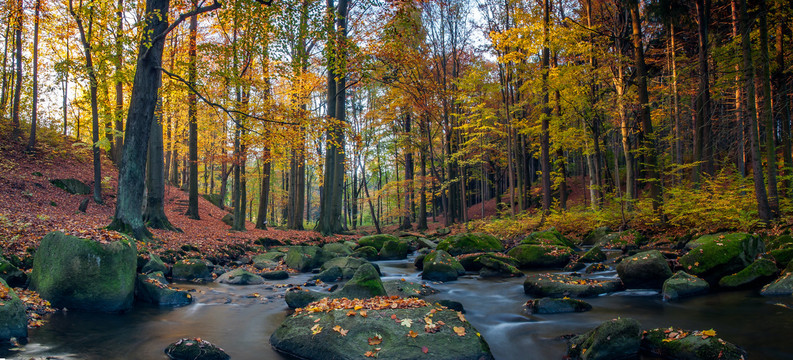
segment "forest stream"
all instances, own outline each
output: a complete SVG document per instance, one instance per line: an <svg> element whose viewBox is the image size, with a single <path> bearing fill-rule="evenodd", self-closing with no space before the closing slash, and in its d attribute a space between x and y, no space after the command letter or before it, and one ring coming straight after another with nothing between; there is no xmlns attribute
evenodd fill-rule
<svg viewBox="0 0 793 360"><path fill-rule="evenodd" d="M664 302L656 290L628 290L585 300L594 307L590 312L541 315L529 314L523 304L532 297L523 293L523 278L481 279L475 275L467 275L454 282L429 284L441 292L427 299L448 299L458 301L464 305L467 317L489 344L496 360L526 359L561 359L565 356L566 343L562 335L586 332L606 320L618 317L637 319L645 329L672 326L689 329L715 329L723 339L743 347L748 352L748 359L793 359L793 342L789 340L793 331L793 298L764 298L752 290L720 292L674 302ZM182 337L200 337L221 346L234 359L287 359L272 349L268 338L291 311L282 298L287 284L303 284L312 274L302 273L282 281L270 281L263 285L239 286L211 283L204 284L180 283L173 285L182 289L193 289L194 304L177 308L158 307L137 303L132 311L122 314L87 313L66 311L50 315L46 324L40 328L30 330L29 343L16 349L0 351L0 357L15 359L45 358L66 359L167 359L162 350L170 343ZM384 280L403 279L421 283L420 272L413 267L413 256L406 260L378 261ZM615 270L586 275L595 278L617 278Z"/></svg>

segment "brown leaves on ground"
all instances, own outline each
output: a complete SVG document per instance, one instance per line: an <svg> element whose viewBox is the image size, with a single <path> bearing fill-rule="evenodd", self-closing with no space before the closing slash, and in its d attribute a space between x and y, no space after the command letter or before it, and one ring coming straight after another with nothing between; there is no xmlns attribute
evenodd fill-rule
<svg viewBox="0 0 793 360"><path fill-rule="evenodd" d="M396 296L380 296L366 299L354 299L340 298L332 299L326 298L310 303L306 307L295 309L295 315L306 313L327 312L333 310L358 310L362 309L373 310L396 309L408 309L422 307L430 305L426 301L415 298L403 298ZM355 315L348 311L347 316L353 316ZM365 313L361 311L360 315L365 317ZM394 314L393 319L397 318Z"/></svg>
<svg viewBox="0 0 793 360"><path fill-rule="evenodd" d="M20 299L25 305L29 328L34 328L42 326L44 322L42 317L47 314L54 313L57 309L52 308L50 302L41 298L36 291L19 288L14 288L14 291Z"/></svg>

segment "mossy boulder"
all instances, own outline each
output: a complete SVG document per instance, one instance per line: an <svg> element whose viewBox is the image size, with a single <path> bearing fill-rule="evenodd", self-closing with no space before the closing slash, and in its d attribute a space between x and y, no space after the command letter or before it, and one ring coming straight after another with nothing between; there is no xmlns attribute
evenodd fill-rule
<svg viewBox="0 0 793 360"><path fill-rule="evenodd" d="M370 235L362 237L358 240L359 247L369 246L374 247L378 252L387 241L397 241L399 240L396 236L388 234L379 234L375 235Z"/></svg>
<svg viewBox="0 0 793 360"><path fill-rule="evenodd" d="M597 272L601 272L610 270L610 266L600 263L597 263L587 266L584 272L587 274L591 274Z"/></svg>
<svg viewBox="0 0 793 360"><path fill-rule="evenodd" d="M584 263L577 261L572 261L567 264L562 270L562 271L567 272L576 272L587 267Z"/></svg>
<svg viewBox="0 0 793 360"><path fill-rule="evenodd" d="M604 248L622 248L628 246L640 246L646 244L649 239L638 231L632 229L627 231L608 233L599 237L595 240L585 238L584 245L592 245Z"/></svg>
<svg viewBox="0 0 793 360"><path fill-rule="evenodd" d="M281 270L277 270L273 271L269 271L261 273L262 278L269 280L284 280L289 278L289 274L287 271Z"/></svg>
<svg viewBox="0 0 793 360"><path fill-rule="evenodd" d="M641 339L641 327L639 322L633 319L627 318L619 318L604 322L594 329L584 334L575 337L571 339L568 347L568 355L571 359L594 360L610 360L627 359L636 357L640 351Z"/></svg>
<svg viewBox="0 0 793 360"><path fill-rule="evenodd" d="M426 280L435 281L451 281L456 280L459 276L464 274L465 270L461 264L452 256L444 250L436 250L425 256L423 263L423 267L422 278Z"/></svg>
<svg viewBox="0 0 793 360"><path fill-rule="evenodd" d="M227 360L231 358L223 349L207 341L197 338L183 338L169 345L164 351L169 358L175 360Z"/></svg>
<svg viewBox="0 0 793 360"><path fill-rule="evenodd" d="M342 279L351 279L356 272L362 265L367 264L372 264L365 260L350 256L346 257L339 257L331 259L322 264L320 268L323 272L333 267L339 267L342 272ZM374 269L378 269L379 274L379 270L376 265Z"/></svg>
<svg viewBox="0 0 793 360"><path fill-rule="evenodd" d="M709 284L704 280L700 278L682 271L679 271L664 282L662 288L663 300L673 300L681 298L703 294L709 292Z"/></svg>
<svg viewBox="0 0 793 360"><path fill-rule="evenodd" d="M463 234L453 235L443 240L437 245L436 249L445 251L454 256L470 253L487 252L499 252L504 250L503 245L499 239L491 235L482 233L465 233Z"/></svg>
<svg viewBox="0 0 793 360"><path fill-rule="evenodd" d="M791 296L793 293L793 273L788 272L784 275L771 283L764 286L761 290L761 295L766 296Z"/></svg>
<svg viewBox="0 0 793 360"><path fill-rule="evenodd" d="M149 260L143 265L140 272L146 274L154 272L161 272L166 275L170 269L168 267L158 255L151 253L149 255Z"/></svg>
<svg viewBox="0 0 793 360"><path fill-rule="evenodd" d="M327 283L334 282L339 280L343 278L344 274L342 270L339 266L332 266L322 271L318 274L311 277L310 280L313 281L318 280Z"/></svg>
<svg viewBox="0 0 793 360"><path fill-rule="evenodd" d="M165 306L182 306L192 303L192 296L186 291L171 288L169 285L162 272L153 272L148 274L142 274L137 276L135 288L135 298L140 301Z"/></svg>
<svg viewBox="0 0 793 360"><path fill-rule="evenodd" d="M436 249L438 244L435 242L426 238L420 237L416 239L416 243L419 249L428 249L432 250Z"/></svg>
<svg viewBox="0 0 793 360"><path fill-rule="evenodd" d="M558 274L542 273L544 274L535 274L527 276L523 286L526 294L537 297L565 297L565 296L582 298L598 296L598 295L617 291L622 289L622 285L620 281L616 280L597 280L585 279L577 276Z"/></svg>
<svg viewBox="0 0 793 360"><path fill-rule="evenodd" d="M516 259L520 268L528 269L537 268L563 268L569 261L574 252L570 247L562 247L550 245L531 245L523 244L510 249L506 254Z"/></svg>
<svg viewBox="0 0 793 360"><path fill-rule="evenodd" d="M361 298L368 298L378 296L386 295L386 291L383 285L378 272L372 264L367 263L360 266L356 271L354 275L339 291L334 294L334 297Z"/></svg>
<svg viewBox="0 0 793 360"><path fill-rule="evenodd" d="M221 219L221 221L225 224L229 226L233 226L234 222L234 215L230 213L226 213Z"/></svg>
<svg viewBox="0 0 793 360"><path fill-rule="evenodd" d="M585 234L582 241L582 245L593 245L597 243L603 243L602 239L609 235L613 231L608 227L599 227L592 230Z"/></svg>
<svg viewBox="0 0 793 360"><path fill-rule="evenodd" d="M474 253L470 254L464 254L455 257L465 269L466 271L477 272L481 270L484 266L482 262L483 259L491 259L506 263L515 267L517 266L517 262L513 257L498 253Z"/></svg>
<svg viewBox="0 0 793 360"><path fill-rule="evenodd" d="M353 251L352 256L368 260L373 261L378 259L378 253L377 249L372 246L362 246Z"/></svg>
<svg viewBox="0 0 793 360"><path fill-rule="evenodd" d="M525 275L510 261L502 259L502 257L494 256L490 254L485 254L478 257L477 262L482 265L479 271L479 275L484 278L491 277L520 277Z"/></svg>
<svg viewBox="0 0 793 360"><path fill-rule="evenodd" d="M273 268L279 265L281 261L286 257L286 253L277 251L268 251L268 252L254 256L252 260L254 267L258 269L264 269Z"/></svg>
<svg viewBox="0 0 793 360"><path fill-rule="evenodd" d="M34 260L30 286L56 307L65 307L72 310L116 312L131 308L134 294L137 262L135 244L125 237L120 240L108 243L100 243L92 240L66 235L61 232L51 232L42 239Z"/></svg>
<svg viewBox="0 0 793 360"><path fill-rule="evenodd" d="M211 272L212 265L209 261L202 259L186 259L178 261L173 265L172 274L173 279L186 281L199 280L205 281L212 280L212 270Z"/></svg>
<svg viewBox="0 0 793 360"><path fill-rule="evenodd" d="M411 297L415 297L422 298L426 296L438 293L438 290L423 284L405 280L404 278L400 280L390 280L382 282L388 296Z"/></svg>
<svg viewBox="0 0 793 360"><path fill-rule="evenodd" d="M352 250L349 246L344 243L337 242L335 243L328 243L322 246L323 251L328 254L332 254L336 256L348 256L352 254Z"/></svg>
<svg viewBox="0 0 793 360"><path fill-rule="evenodd" d="M788 234L784 234L786 235L781 235L767 242L766 249L772 250L781 249L793 245L793 237Z"/></svg>
<svg viewBox="0 0 793 360"><path fill-rule="evenodd" d="M284 297L285 301L289 308L295 309L296 308L301 308L306 306L310 303L326 297L330 297L333 295L330 293L322 293L315 291L311 291L305 288L296 287L286 290Z"/></svg>
<svg viewBox="0 0 793 360"><path fill-rule="evenodd" d="M6 281L10 286L15 287L23 287L26 285L28 278L27 274L22 271L17 267L7 260L4 257L0 256L0 278Z"/></svg>
<svg viewBox="0 0 793 360"><path fill-rule="evenodd" d="M793 246L788 245L788 247L780 249L772 250L769 253L782 268L783 268L793 260Z"/></svg>
<svg viewBox="0 0 793 360"><path fill-rule="evenodd" d="M746 353L738 347L715 336L715 331L711 330L703 331L697 331L669 328L658 328L645 331L642 337L641 344L642 351L665 359L679 359L702 360L716 359L731 360L745 360Z"/></svg>
<svg viewBox="0 0 793 360"><path fill-rule="evenodd" d="M311 246L294 246L290 247L285 257L285 264L290 268L303 272L309 271L321 265L323 261L328 259L318 246L309 245Z"/></svg>
<svg viewBox="0 0 793 360"><path fill-rule="evenodd" d="M711 284L717 284L722 277L738 272L752 263L757 256L765 251L764 242L755 236L743 233L734 233L730 234L723 234L705 235L685 245L691 250L685 255L679 258L679 262L685 271L703 278Z"/></svg>
<svg viewBox="0 0 793 360"><path fill-rule="evenodd" d="M660 289L664 283L664 281L673 275L673 274L664 256L657 250L651 250L628 257L622 260L616 267L619 276L626 288L645 288Z"/></svg>
<svg viewBox="0 0 793 360"><path fill-rule="evenodd" d="M581 257L578 261L585 263L595 263L605 261L607 258L606 254L602 250L599 246L595 246L589 250L583 255Z"/></svg>
<svg viewBox="0 0 793 360"><path fill-rule="evenodd" d="M92 190L90 186L79 180L72 178L68 178L64 179L54 179L50 180L51 184L66 191L71 194L84 195L90 194Z"/></svg>
<svg viewBox="0 0 793 360"><path fill-rule="evenodd" d="M367 310L368 316L364 320L359 316L348 316L349 309L341 309L318 313L298 312L288 317L271 336L270 342L275 349L292 357L307 359L365 359L367 352L382 359L421 359L426 358L456 360L485 360L493 358L487 344L472 325L466 321L455 311L434 306L425 306L416 308L402 309ZM437 327L437 331L428 332L424 331L424 319L431 319L433 325L445 324ZM410 320L410 328L403 325L406 320ZM416 337L407 335L412 331Z"/></svg>
<svg viewBox="0 0 793 360"><path fill-rule="evenodd" d="M25 338L28 336L27 325L27 318L24 304L4 280L0 277L0 304L3 304L0 307L0 342L8 340L12 338Z"/></svg>
<svg viewBox="0 0 793 360"><path fill-rule="evenodd" d="M771 260L764 258L760 258L742 270L734 274L726 276L719 280L719 287L732 288L747 287L759 283L764 283L775 275L778 271L776 264Z"/></svg>
<svg viewBox="0 0 793 360"><path fill-rule="evenodd" d="M384 243L380 250L378 255L380 259L385 260L399 260L407 258L408 250L408 243L404 241L399 240L389 240Z"/></svg>
<svg viewBox="0 0 793 360"><path fill-rule="evenodd" d="M216 280L216 282L225 284L236 285L258 285L264 283L264 279L260 276L252 273L241 268L238 268L231 271L225 273L219 276Z"/></svg>
<svg viewBox="0 0 793 360"><path fill-rule="evenodd" d="M525 305L532 314L553 314L560 313L583 312L591 310L592 306L588 303L582 300L567 298L543 298L539 299L529 300Z"/></svg>
<svg viewBox="0 0 793 360"><path fill-rule="evenodd" d="M553 228L548 230L542 231L534 232L530 234L525 238L521 242L521 244L542 245L550 245L568 247L575 247L575 244L562 235L560 232Z"/></svg>

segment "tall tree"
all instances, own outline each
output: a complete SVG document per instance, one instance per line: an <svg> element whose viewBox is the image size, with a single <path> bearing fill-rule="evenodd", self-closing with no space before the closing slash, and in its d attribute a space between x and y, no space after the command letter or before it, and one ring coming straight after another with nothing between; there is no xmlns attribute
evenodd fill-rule
<svg viewBox="0 0 793 360"><path fill-rule="evenodd" d="M772 105L771 78L770 66L771 60L769 53L768 38L769 38L767 21L769 8L766 0L760 2L759 24L760 30L760 58L762 71L761 80L763 91L763 109L762 113L766 124L766 156L768 176L768 191L769 207L773 216L779 213L779 208L777 182L776 148L775 144L776 138L776 131L777 125L774 121L774 117L772 113Z"/></svg>
<svg viewBox="0 0 793 360"><path fill-rule="evenodd" d="M39 28L40 22L41 0L36 0L34 14L34 33L33 56L33 78L31 120L31 127L29 141L27 148L29 152L34 151L36 143L36 133L38 113L38 60Z"/></svg>
<svg viewBox="0 0 793 360"><path fill-rule="evenodd" d="M16 83L14 89L14 96L12 108L12 124L13 128L12 137L17 140L21 135L20 122L19 114L22 89L22 79L23 75L22 70L22 41L23 19L23 14L24 12L22 0L18 0L16 3L16 8L14 9L16 16L14 23L15 43L16 47L15 54L16 69L15 76Z"/></svg>
<svg viewBox="0 0 793 360"><path fill-rule="evenodd" d="M148 146L146 178L146 206L143 215L143 220L148 227L176 231L181 231L170 223L164 210L164 191L165 187L164 166L164 153L162 123L162 100L158 98L158 103L154 121L152 121Z"/></svg>
<svg viewBox="0 0 793 360"><path fill-rule="evenodd" d="M710 79L708 61L709 48L708 39L708 27L710 19L710 0L696 0L698 31L698 68L699 86L697 91L696 106L695 137L694 155L697 162L697 169L694 174L697 182L702 174L713 175L714 170L713 165L713 157L711 107L710 89L709 84Z"/></svg>
<svg viewBox="0 0 793 360"><path fill-rule="evenodd" d="M200 219L198 207L198 140L197 117L197 95L191 90L188 94L188 110L189 132L188 148L189 156L189 179L188 186L189 190L188 203L186 214L190 219L198 220ZM188 82L195 89L197 78L197 15L190 16L189 39L189 45L188 54L189 58L188 67ZM192 5L193 9L197 8L197 1L193 0Z"/></svg>
<svg viewBox="0 0 793 360"><path fill-rule="evenodd" d="M548 73L550 69L550 55L548 45L549 40L550 14L550 0L544 0L543 11L543 37L542 60L542 89L541 94L542 98L541 103L542 108L541 123L541 160L543 202L542 207L545 212L549 211L551 206L551 180L550 176L551 166L550 159L549 126L551 110L549 105L548 82Z"/></svg>

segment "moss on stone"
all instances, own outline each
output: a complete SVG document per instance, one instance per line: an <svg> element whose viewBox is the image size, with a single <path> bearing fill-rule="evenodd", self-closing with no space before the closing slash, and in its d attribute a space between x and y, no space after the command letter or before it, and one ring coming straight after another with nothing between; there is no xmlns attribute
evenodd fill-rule
<svg viewBox="0 0 793 360"><path fill-rule="evenodd" d="M639 322L633 319L627 318L609 320L603 323L594 329L582 335L577 336L571 339L568 349L568 355L571 359L594 360L601 360L622 359L631 358L639 353L641 341L641 330Z"/></svg>
<svg viewBox="0 0 793 360"><path fill-rule="evenodd" d="M645 331L642 337L641 343L641 347L644 352L667 359L709 359L740 360L744 359L746 354L736 346L715 336L703 336L702 331L697 331L678 329L669 329L659 328ZM675 333L673 338L668 337L671 333Z"/></svg>
<svg viewBox="0 0 793 360"><path fill-rule="evenodd" d="M571 247L575 247L575 244L562 235L558 230L553 228L548 230L536 232L531 233L525 238L521 241L522 244L545 245L549 245Z"/></svg>
<svg viewBox="0 0 793 360"><path fill-rule="evenodd" d="M60 232L51 232L44 237L36 254L31 275L31 287L40 293L43 298L48 300L57 307L93 311L119 311L128 309L132 306L137 261L135 248L129 240L117 241L106 244L101 244L95 241L66 235Z"/></svg>
<svg viewBox="0 0 793 360"><path fill-rule="evenodd" d="M398 260L407 258L408 248L408 244L405 242L398 239L396 240L389 240L384 243L378 255L380 259L385 260Z"/></svg>
<svg viewBox="0 0 793 360"><path fill-rule="evenodd" d="M11 338L26 338L28 334L27 327L27 320L24 303L19 298L16 294L2 278L0 278L0 292L6 296L0 298L0 325L0 342L5 341Z"/></svg>
<svg viewBox="0 0 793 360"><path fill-rule="evenodd" d="M520 268L550 268L555 267L559 268L563 267L567 264L574 253L573 250L567 247L562 247L546 245L519 245L509 250L507 253L512 258L516 259Z"/></svg>
<svg viewBox="0 0 793 360"><path fill-rule="evenodd" d="M384 287L377 271L372 264L368 263L362 265L356 270L355 274L341 289L336 296L340 297L355 298L367 298L377 296L386 295L386 291Z"/></svg>
<svg viewBox="0 0 793 360"><path fill-rule="evenodd" d="M463 234L453 235L443 240L437 245L437 249L445 251L454 256L470 253L485 252L494 252L503 251L503 245L499 239L491 235L482 233L465 233Z"/></svg>
<svg viewBox="0 0 793 360"><path fill-rule="evenodd" d="M211 270L207 261L202 259L197 259L189 259L181 260L175 263L172 270L172 278L180 280L211 280L212 278Z"/></svg>
<svg viewBox="0 0 793 360"><path fill-rule="evenodd" d="M758 238L748 234L740 233L705 235L685 245L690 250L687 254L679 258L679 262L683 267L685 271L703 278L711 284L715 284L723 277L739 271L752 263L757 255L766 251L763 242Z"/></svg>
<svg viewBox="0 0 793 360"><path fill-rule="evenodd" d="M662 292L664 300L673 300L681 298L700 294L707 293L709 289L709 284L704 280L700 278L681 271L679 271L663 283Z"/></svg>
<svg viewBox="0 0 793 360"><path fill-rule="evenodd" d="M595 246L585 253L579 260L580 262L589 263L601 262L606 260L606 255L599 246Z"/></svg>
<svg viewBox="0 0 793 360"><path fill-rule="evenodd" d="M719 287L734 288L748 286L768 278L774 275L778 272L776 264L768 259L762 258L757 260L742 270L734 274L723 277L719 282Z"/></svg>
<svg viewBox="0 0 793 360"><path fill-rule="evenodd" d="M425 256L423 263L423 267L422 278L426 280L437 281L449 281L456 280L458 276L465 273L465 269L456 259L444 250L436 250Z"/></svg>
<svg viewBox="0 0 793 360"><path fill-rule="evenodd" d="M367 246L371 246L375 248L375 249L379 251L387 241L392 240L397 241L399 240L396 236L388 234L378 234L374 235L370 235L362 237L358 240L359 247Z"/></svg>

